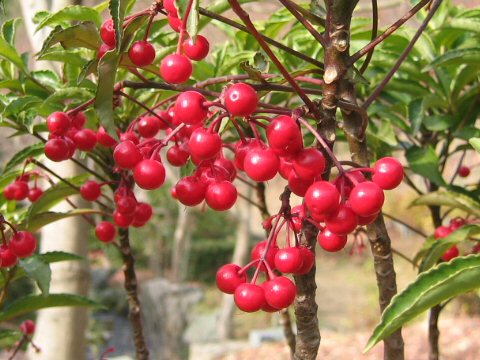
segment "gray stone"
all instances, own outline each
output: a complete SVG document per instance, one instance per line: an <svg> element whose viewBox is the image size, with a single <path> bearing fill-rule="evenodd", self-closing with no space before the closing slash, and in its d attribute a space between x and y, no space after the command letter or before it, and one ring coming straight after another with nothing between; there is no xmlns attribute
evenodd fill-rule
<svg viewBox="0 0 480 360"><path fill-rule="evenodd" d="M279 342L284 340L284 335L282 327L276 327L274 328L270 328L258 330L254 330L250 331L249 336L249 342L251 346L255 347L259 347L262 343L269 342Z"/></svg>

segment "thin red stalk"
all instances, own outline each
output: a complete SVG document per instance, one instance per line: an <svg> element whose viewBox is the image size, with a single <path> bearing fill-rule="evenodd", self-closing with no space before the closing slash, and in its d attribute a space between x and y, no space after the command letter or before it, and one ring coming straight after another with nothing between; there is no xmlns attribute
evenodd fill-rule
<svg viewBox="0 0 480 360"><path fill-rule="evenodd" d="M377 36L378 34L378 22L379 18L378 13L378 5L377 0L372 0L372 36L371 41L373 42ZM368 53L366 58L359 71L362 75L364 73L370 63L371 59L372 59L375 47L372 47Z"/></svg>

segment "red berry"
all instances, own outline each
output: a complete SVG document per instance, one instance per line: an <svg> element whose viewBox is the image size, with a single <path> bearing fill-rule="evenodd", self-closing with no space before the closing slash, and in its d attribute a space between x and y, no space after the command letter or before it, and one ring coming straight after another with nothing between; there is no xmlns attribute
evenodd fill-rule
<svg viewBox="0 0 480 360"><path fill-rule="evenodd" d="M71 123L72 127L78 130L82 129L85 125L87 121L87 118L83 112L79 111L79 112L69 114L70 120L71 118Z"/></svg>
<svg viewBox="0 0 480 360"><path fill-rule="evenodd" d="M237 169L244 170L244 160L247 153L251 150L255 148L260 147L264 144L263 143L257 139L252 139L248 138L243 140L241 140L236 143L235 148L235 156L234 163Z"/></svg>
<svg viewBox="0 0 480 360"><path fill-rule="evenodd" d="M358 223L358 217L351 207L347 205L341 204L335 212L326 215L325 220L326 225L330 231L338 235L346 235L351 232L357 227Z"/></svg>
<svg viewBox="0 0 480 360"><path fill-rule="evenodd" d="M135 167L133 175L135 181L137 185L143 189L149 190L153 190L158 188L162 186L165 180L165 169L162 163L156 160L150 159L146 159L139 162Z"/></svg>
<svg viewBox="0 0 480 360"><path fill-rule="evenodd" d="M375 183L383 189L388 190L396 188L403 180L404 172L403 166L401 165L399 161L392 157L385 157L378 160L375 165L374 169L374 173L372 179Z"/></svg>
<svg viewBox="0 0 480 360"><path fill-rule="evenodd" d="M3 191L3 194L6 199L7 200L12 201L10 200L15 200L15 188L14 184L9 184L11 185L6 186Z"/></svg>
<svg viewBox="0 0 480 360"><path fill-rule="evenodd" d="M291 171L288 180L289 187L293 193L301 197L304 197L308 189L312 184L313 183L313 179L311 180L307 180L298 176L295 171Z"/></svg>
<svg viewBox="0 0 480 360"><path fill-rule="evenodd" d="M448 262L454 258L459 256L459 249L456 247L458 246L453 246L442 255L441 259Z"/></svg>
<svg viewBox="0 0 480 360"><path fill-rule="evenodd" d="M199 61L203 59L208 55L209 51L209 46L210 46L208 41L205 37L201 35L197 35L195 41L192 37L184 41L183 46L184 53L192 60Z"/></svg>
<svg viewBox="0 0 480 360"><path fill-rule="evenodd" d="M265 302L265 298L264 291L262 287L255 284L243 283L238 286L235 291L234 295L234 299L236 304L239 309L245 312L255 312L259 310L264 306Z"/></svg>
<svg viewBox="0 0 480 360"><path fill-rule="evenodd" d="M57 135L65 135L70 128L71 124L71 119L66 113L62 112L53 112L47 119L47 126L50 133Z"/></svg>
<svg viewBox="0 0 480 360"><path fill-rule="evenodd" d="M333 233L329 229L325 228L323 231L318 234L317 240L320 246L325 250L329 252L337 252L343 249L347 242L347 236L343 235L338 235Z"/></svg>
<svg viewBox="0 0 480 360"><path fill-rule="evenodd" d="M465 177L469 176L471 171L469 167L465 166L461 166L458 170L458 175L461 177Z"/></svg>
<svg viewBox="0 0 480 360"><path fill-rule="evenodd" d="M180 84L186 82L190 77L192 73L193 69L191 62L186 56L178 54L172 54L165 57L162 61L160 67L160 71L162 76L167 83Z"/></svg>
<svg viewBox="0 0 480 360"><path fill-rule="evenodd" d="M182 22L177 16L173 16L169 14L167 17L168 21L169 24L172 29L173 30L178 33L180 32L182 26Z"/></svg>
<svg viewBox="0 0 480 360"><path fill-rule="evenodd" d="M255 148L250 150L249 150L245 157L243 165L245 171L250 178L258 182L262 182L270 180L274 178L278 172L280 164L279 158L272 149L268 148Z"/></svg>
<svg viewBox="0 0 480 360"><path fill-rule="evenodd" d="M236 177L237 172L234 163L230 160L221 156L214 161L214 167L222 172L226 173L228 176L228 180L233 181Z"/></svg>
<svg viewBox="0 0 480 360"><path fill-rule="evenodd" d="M174 144L167 152L167 159L171 165L179 167L183 166L187 163L190 156L190 154L183 146L175 145Z"/></svg>
<svg viewBox="0 0 480 360"><path fill-rule="evenodd" d="M358 184L354 187L350 195L349 200L351 207L356 214L360 216L366 217L378 213L381 209L383 205L384 201L384 194L382 189L375 183L370 181L366 181Z"/></svg>
<svg viewBox="0 0 480 360"><path fill-rule="evenodd" d="M33 335L35 331L35 323L31 320L27 320L23 322L20 327L21 332L25 334L26 335Z"/></svg>
<svg viewBox="0 0 480 360"><path fill-rule="evenodd" d="M125 215L132 215L135 211L137 206L137 202L135 198L132 196L123 196L117 199L116 198L116 203L117 207L116 210L121 213Z"/></svg>
<svg viewBox="0 0 480 360"><path fill-rule="evenodd" d="M371 224L377 219L378 215L378 213L371 215L366 217L358 216L358 225L367 225Z"/></svg>
<svg viewBox="0 0 480 360"><path fill-rule="evenodd" d="M300 249L302 255L303 261L302 267L295 272L296 275L304 275L310 272L313 267L315 263L315 255L312 251L307 248L302 246Z"/></svg>
<svg viewBox="0 0 480 360"><path fill-rule="evenodd" d="M1 245L0 248L0 267L3 268L11 267L17 264L18 260L18 258L15 254L9 247L5 245Z"/></svg>
<svg viewBox="0 0 480 360"><path fill-rule="evenodd" d="M297 289L294 283L289 279L283 276L279 276L266 282L262 285L266 302L272 307L276 309L284 309L290 306L294 301L297 293Z"/></svg>
<svg viewBox="0 0 480 360"><path fill-rule="evenodd" d="M109 243L111 242L115 239L116 233L116 229L114 225L110 222L106 221L102 221L96 226L95 231L96 237L101 241L105 243Z"/></svg>
<svg viewBox="0 0 480 360"><path fill-rule="evenodd" d="M246 283L247 279L246 273L239 274L241 267L235 264L226 264L221 267L217 272L216 277L216 283L219 290L225 293L229 294L233 294L238 286L241 284Z"/></svg>
<svg viewBox="0 0 480 360"><path fill-rule="evenodd" d="M118 166L123 169L133 169L141 160L142 162L143 157L141 153L135 144L132 141L128 140L120 143L116 146L114 151L113 156Z"/></svg>
<svg viewBox="0 0 480 360"><path fill-rule="evenodd" d="M434 234L434 238L437 239L443 238L448 236L452 233L452 229L446 226L440 226L435 230Z"/></svg>
<svg viewBox="0 0 480 360"><path fill-rule="evenodd" d="M164 0L163 2L163 6L166 11L170 14L173 15L178 16L178 10L175 3L175 0Z"/></svg>
<svg viewBox="0 0 480 360"><path fill-rule="evenodd" d="M96 182L92 180L90 180L83 184L80 188L80 192L82 197L86 200L90 201L94 201L98 199L100 197L101 193L101 185Z"/></svg>
<svg viewBox="0 0 480 360"><path fill-rule="evenodd" d="M64 139L58 138L54 138L56 139L51 139L46 142L45 147L45 154L51 161L59 162L67 159L70 151L68 143Z"/></svg>
<svg viewBox="0 0 480 360"><path fill-rule="evenodd" d="M113 47L106 44L101 44L101 45L98 50L97 58L99 59L103 58L103 57L106 53L115 49L115 46L113 46Z"/></svg>
<svg viewBox="0 0 480 360"><path fill-rule="evenodd" d="M31 256L35 251L37 247L37 241L33 234L29 232L25 231L19 231L13 235L10 241L9 246L10 250L19 258L25 258Z"/></svg>
<svg viewBox="0 0 480 360"><path fill-rule="evenodd" d="M137 145L139 144L139 139L136 134L132 131L128 131L124 133L121 133L120 136L120 141L122 142L126 141L130 141Z"/></svg>
<svg viewBox="0 0 480 360"><path fill-rule="evenodd" d="M451 219L449 226L449 228L453 231L455 231L464 226L466 223L465 219L459 217L455 217L457 218Z"/></svg>
<svg viewBox="0 0 480 360"><path fill-rule="evenodd" d="M300 151L303 147L302 133L297 123L289 116L282 115L272 120L267 128L266 133L270 147L276 151L278 155L282 156L289 155L293 155Z"/></svg>
<svg viewBox="0 0 480 360"><path fill-rule="evenodd" d="M301 252L299 248L295 247L289 247L287 248L281 249L276 252L274 263L276 268L283 273L294 273L298 271L303 265L303 257Z"/></svg>
<svg viewBox="0 0 480 360"><path fill-rule="evenodd" d="M157 117L153 116L145 116L141 118L140 118L137 125L137 129L140 135L145 138L151 138L158 134L159 129L160 131L162 121Z"/></svg>
<svg viewBox="0 0 480 360"><path fill-rule="evenodd" d="M113 19L109 19L103 23L101 28L100 30L100 34L102 39L104 43L112 47L116 47L116 36L114 26Z"/></svg>
<svg viewBox="0 0 480 360"><path fill-rule="evenodd" d="M97 136L97 142L106 147L111 147L116 146L117 142L113 137L109 135L105 128L102 126L98 129Z"/></svg>
<svg viewBox="0 0 480 360"><path fill-rule="evenodd" d="M146 223L150 220L153 214L153 211L152 206L146 203L137 203L137 205L134 214L134 220L135 222Z"/></svg>
<svg viewBox="0 0 480 360"><path fill-rule="evenodd" d="M210 208L219 211L224 211L230 209L235 203L237 199L237 189L231 182L227 181L221 181L209 185L206 192L205 197L206 202Z"/></svg>
<svg viewBox="0 0 480 360"><path fill-rule="evenodd" d="M29 187L28 188L28 183L25 181L20 180L16 180L11 186L13 189L12 193L13 195L13 200L19 201L24 200L28 197Z"/></svg>
<svg viewBox="0 0 480 360"><path fill-rule="evenodd" d="M67 136L65 136L64 139L65 143L66 142L68 149L66 156L66 159L68 159L72 158L75 153L76 149L76 146L72 139L71 139Z"/></svg>
<svg viewBox="0 0 480 360"><path fill-rule="evenodd" d="M74 134L73 140L77 148L83 151L90 151L94 149L96 145L97 141L97 134L92 130L87 128L85 129L80 130Z"/></svg>
<svg viewBox="0 0 480 360"><path fill-rule="evenodd" d="M203 95L196 91L186 91L181 94L178 97L175 104L175 114L177 120L186 124L195 124L202 123L206 119L208 112L208 108L203 105L207 100Z"/></svg>
<svg viewBox="0 0 480 360"><path fill-rule="evenodd" d="M279 250L277 246L272 244L269 249L267 254L265 255L267 245L267 240L257 243L252 250L251 255L251 261L255 260L260 259L265 256L265 260L268 264L271 269L275 269L275 257L278 250ZM266 271L266 266L262 263L260 267L260 271Z"/></svg>
<svg viewBox="0 0 480 360"><path fill-rule="evenodd" d="M134 220L133 215L124 215L117 211L115 211L113 215L113 218L114 222L118 227L127 228L132 224L133 220Z"/></svg>
<svg viewBox="0 0 480 360"><path fill-rule="evenodd" d="M338 208L340 199L340 195L338 191L335 186L330 183L326 181L319 181L312 184L307 191L304 198L305 204L308 210L312 213L320 215L334 212Z"/></svg>
<svg viewBox="0 0 480 360"><path fill-rule="evenodd" d="M235 116L249 116L256 110L258 103L258 97L256 92L254 88L249 85L245 83L238 83L230 86L227 90L225 94L225 105L230 113Z"/></svg>
<svg viewBox="0 0 480 360"><path fill-rule="evenodd" d="M28 198L31 202L35 202L40 199L43 194L43 190L37 187L33 187L35 188L30 189L28 193Z"/></svg>
<svg viewBox="0 0 480 360"><path fill-rule="evenodd" d="M155 49L152 44L147 41L141 40L134 43L131 47L128 54L131 61L138 67L143 67L153 64L156 54Z"/></svg>
<svg viewBox="0 0 480 360"><path fill-rule="evenodd" d="M306 214L305 211L305 207L302 205L297 205L291 209L291 214L297 216L292 216L292 222L293 230L296 232L300 232L302 228L302 224L303 220L304 219Z"/></svg>
<svg viewBox="0 0 480 360"><path fill-rule="evenodd" d="M280 160L279 173L284 179L288 180L292 171L293 171L293 166L292 159L289 157L280 157ZM297 178L299 176L295 174Z"/></svg>
<svg viewBox="0 0 480 360"><path fill-rule="evenodd" d="M326 162L324 156L318 149L314 148L308 148L301 151L294 157L292 162L294 171L296 172L298 176L306 180L312 180L316 178L320 178L325 169Z"/></svg>
<svg viewBox="0 0 480 360"><path fill-rule="evenodd" d="M200 204L205 198L206 188L206 184L200 181L197 177L192 176L188 176L183 178L176 184L175 188L176 198L183 204L189 206L194 206Z"/></svg>
<svg viewBox="0 0 480 360"><path fill-rule="evenodd" d="M207 160L213 158L221 151L222 145L222 141L218 133L212 132L208 129L202 128L197 128L192 134L189 140L188 144L191 154L201 160Z"/></svg>

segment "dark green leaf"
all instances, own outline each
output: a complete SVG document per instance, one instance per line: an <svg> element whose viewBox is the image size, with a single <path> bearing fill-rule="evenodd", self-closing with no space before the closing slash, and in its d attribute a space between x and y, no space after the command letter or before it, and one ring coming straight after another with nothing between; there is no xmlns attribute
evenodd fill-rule
<svg viewBox="0 0 480 360"><path fill-rule="evenodd" d="M408 161L412 170L416 173L430 180L434 183L440 186L445 186L446 183L441 174L439 170L439 162L438 157L434 150L430 147L422 148L414 146L407 150L406 155Z"/></svg>
<svg viewBox="0 0 480 360"><path fill-rule="evenodd" d="M97 210L87 209L76 209L64 213L52 212L47 212L39 213L32 217L22 223L18 224L18 228L22 230L26 230L32 232L38 231L42 227L49 224L69 217L96 214L101 213Z"/></svg>
<svg viewBox="0 0 480 360"><path fill-rule="evenodd" d="M436 192L432 192L421 196L412 202L411 206L427 205L428 206L445 206L450 208L462 210L477 217L480 217L480 203L469 197L463 194L457 192L445 191L438 191Z"/></svg>
<svg viewBox="0 0 480 360"><path fill-rule="evenodd" d="M436 67L452 65L460 65L468 63L477 64L480 62L480 48L465 48L463 49L457 49L451 50L443 54L436 58L423 70L425 71L429 71Z"/></svg>
<svg viewBox="0 0 480 360"><path fill-rule="evenodd" d="M411 133L416 134L419 130L421 126L423 118L423 98L419 98L421 99L416 99L410 102L408 106L408 113L409 119L411 123Z"/></svg>
<svg viewBox="0 0 480 360"><path fill-rule="evenodd" d="M20 24L22 20L18 18L14 18L9 20L8 20L2 25L2 29L1 29L3 37L10 45L15 46L15 38L17 29Z"/></svg>
<svg viewBox="0 0 480 360"><path fill-rule="evenodd" d="M60 25L67 21L89 21L95 24L99 29L102 23L102 18L100 14L95 10L89 7L78 5L71 5L73 6L68 6L57 12L43 19L37 27L36 31L37 31L47 26L54 27L52 26Z"/></svg>
<svg viewBox="0 0 480 360"><path fill-rule="evenodd" d="M74 261L83 260L84 258L75 254L59 251L53 251L45 253L37 255L40 256L45 262L50 263L52 263L66 261Z"/></svg>
<svg viewBox="0 0 480 360"><path fill-rule="evenodd" d="M37 255L33 255L28 258L21 260L19 264L25 271L28 276L36 282L39 288L44 296L48 295L50 286L51 276L51 270L49 265L41 256Z"/></svg>
<svg viewBox="0 0 480 360"><path fill-rule="evenodd" d="M30 157L35 157L43 154L44 150L44 143L38 143L27 147L23 149L12 157L5 167L3 171L5 173L10 171L16 166L24 163L24 161Z"/></svg>
<svg viewBox="0 0 480 360"><path fill-rule="evenodd" d="M117 43L117 49L120 49L122 44L123 38L123 24L127 9L128 6L131 1L129 0L110 0L109 6L110 14L113 20Z"/></svg>
<svg viewBox="0 0 480 360"><path fill-rule="evenodd" d="M28 70L25 65L25 64L20 56L14 46L13 46L2 37L0 37L0 57L7 60L12 63L22 71L23 72L27 74Z"/></svg>
<svg viewBox="0 0 480 360"><path fill-rule="evenodd" d="M442 131L446 130L451 127L455 124L455 120L453 116L447 115L431 115L433 116L428 116L424 118L423 122L426 128L431 131Z"/></svg>

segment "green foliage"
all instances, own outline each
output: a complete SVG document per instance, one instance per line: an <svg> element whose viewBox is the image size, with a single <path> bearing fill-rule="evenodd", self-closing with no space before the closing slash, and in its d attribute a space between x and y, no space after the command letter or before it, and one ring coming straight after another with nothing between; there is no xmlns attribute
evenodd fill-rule
<svg viewBox="0 0 480 360"><path fill-rule="evenodd" d="M193 242L188 264L188 271L187 280L198 281L210 284L215 282L216 271L224 264L231 262L235 244L233 241L225 241L225 239L208 240L204 239L197 239Z"/></svg>

